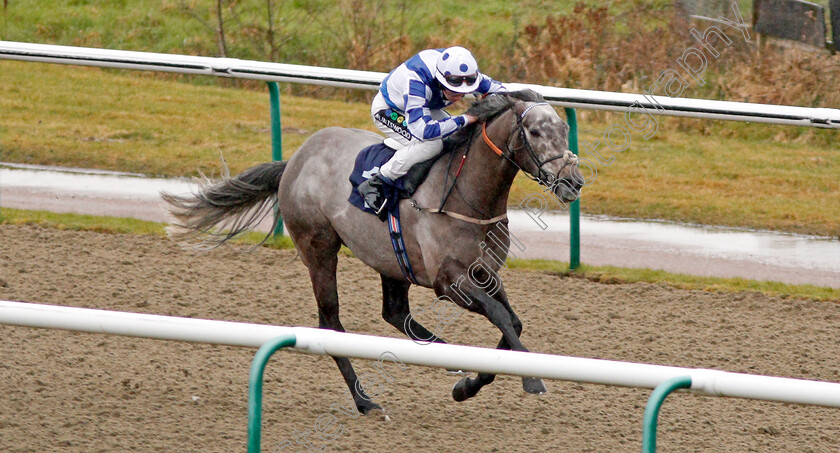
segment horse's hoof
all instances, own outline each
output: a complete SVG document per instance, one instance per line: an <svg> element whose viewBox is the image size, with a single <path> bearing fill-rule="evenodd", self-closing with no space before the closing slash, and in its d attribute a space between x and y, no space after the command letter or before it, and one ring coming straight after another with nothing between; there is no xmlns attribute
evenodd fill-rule
<svg viewBox="0 0 840 453"><path fill-rule="evenodd" d="M385 410L377 406L377 407L368 409L369 412L362 414L367 418L384 422L391 422L391 417L387 414Z"/></svg>
<svg viewBox="0 0 840 453"><path fill-rule="evenodd" d="M537 378L523 378L523 388L527 393L534 394L543 394L547 393L547 389L542 380Z"/></svg>
<svg viewBox="0 0 840 453"><path fill-rule="evenodd" d="M357 403L357 410L363 415L367 415L376 410L384 412L382 408L377 404L371 401L363 400L361 403Z"/></svg>
<svg viewBox="0 0 840 453"><path fill-rule="evenodd" d="M465 377L458 381L454 386L452 390L452 396L455 401L460 402L464 401L468 399L474 395L470 395L467 390L467 386L469 378Z"/></svg>

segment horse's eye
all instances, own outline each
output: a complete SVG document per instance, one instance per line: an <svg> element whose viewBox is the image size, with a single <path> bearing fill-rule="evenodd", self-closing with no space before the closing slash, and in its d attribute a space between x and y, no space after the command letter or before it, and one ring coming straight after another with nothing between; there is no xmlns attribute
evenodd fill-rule
<svg viewBox="0 0 840 453"><path fill-rule="evenodd" d="M539 137L540 136L540 132L539 131L535 129L532 129L529 131L531 135L535 137Z"/></svg>

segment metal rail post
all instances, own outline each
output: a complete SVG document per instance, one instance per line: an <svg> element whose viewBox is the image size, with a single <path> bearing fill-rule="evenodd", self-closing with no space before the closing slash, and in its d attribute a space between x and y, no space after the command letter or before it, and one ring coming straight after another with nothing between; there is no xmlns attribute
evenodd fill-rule
<svg viewBox="0 0 840 453"><path fill-rule="evenodd" d="M267 82L270 96L270 119L271 127L272 161L283 161L282 150L282 139L281 116L279 90L277 82ZM279 210L275 209L275 217L278 221L274 231L274 235L284 235L282 218L280 215Z"/></svg>
<svg viewBox="0 0 840 453"><path fill-rule="evenodd" d="M259 348L253 360L250 373L249 384L249 394L248 413L249 418L248 427L248 453L259 453L261 440L261 419L263 376L267 362L273 353L282 348L287 347L294 347L296 343L296 339L295 335L284 335L268 341Z"/></svg>
<svg viewBox="0 0 840 453"><path fill-rule="evenodd" d="M679 376L665 381L658 385L654 390L649 399L646 407L644 417L643 438L642 453L655 453L656 449L656 438L658 418L659 412L665 398L671 393L679 389L691 388L692 380L690 376Z"/></svg>
<svg viewBox="0 0 840 453"><path fill-rule="evenodd" d="M580 199L573 202L570 206L570 270L576 270L580 265ZM569 149L576 155L578 155L578 135L577 128L576 113L573 108L565 108L565 112L567 117L567 122L569 126Z"/></svg>

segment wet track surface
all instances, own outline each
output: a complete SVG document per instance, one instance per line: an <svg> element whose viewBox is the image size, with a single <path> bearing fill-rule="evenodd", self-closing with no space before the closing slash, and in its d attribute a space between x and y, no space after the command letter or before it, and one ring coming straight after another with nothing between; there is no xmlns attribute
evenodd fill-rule
<svg viewBox="0 0 840 453"><path fill-rule="evenodd" d="M825 286L840 287L840 240L822 237L661 222L645 222L585 216L581 220L581 263L657 269L694 275L743 278ZM154 221L168 221L159 197L160 190L176 193L188 192L196 185L186 180L148 178L132 174L80 169L70 169L10 164L0 164L0 207L125 217ZM517 258L569 260L569 219L565 213L543 213L538 221L524 211L510 211L510 231L520 244L511 250Z"/></svg>

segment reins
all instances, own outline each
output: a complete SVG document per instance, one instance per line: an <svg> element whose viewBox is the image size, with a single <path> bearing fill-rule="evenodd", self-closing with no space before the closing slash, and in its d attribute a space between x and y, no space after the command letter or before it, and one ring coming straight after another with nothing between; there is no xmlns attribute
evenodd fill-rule
<svg viewBox="0 0 840 453"><path fill-rule="evenodd" d="M458 176L460 175L462 169L468 153L471 147L472 141L472 135L467 144L458 168L453 178L453 182L452 184L442 197L440 207L435 211L444 213L443 208L456 184ZM450 159L444 181L443 186L446 187L455 153L454 149L450 156Z"/></svg>
<svg viewBox="0 0 840 453"><path fill-rule="evenodd" d="M495 153L501 157L505 157L505 155L501 149L493 143L491 139L488 136L486 132L486 127L487 123L485 121L482 125L482 137L484 141Z"/></svg>
<svg viewBox="0 0 840 453"><path fill-rule="evenodd" d="M457 180L460 174L472 143L472 135L467 144L458 167L453 178L452 184L442 197L440 207L436 209L420 207L413 198L410 201L411 206L417 210L426 212L443 214L462 221L479 225L485 225L494 223L498 221L506 219L507 215L506 213L499 215L489 219L480 219L449 211L442 209L452 192L456 187ZM450 158L443 186L446 187L455 154L453 150ZM480 210L470 205L473 209Z"/></svg>

